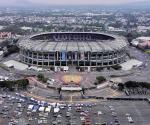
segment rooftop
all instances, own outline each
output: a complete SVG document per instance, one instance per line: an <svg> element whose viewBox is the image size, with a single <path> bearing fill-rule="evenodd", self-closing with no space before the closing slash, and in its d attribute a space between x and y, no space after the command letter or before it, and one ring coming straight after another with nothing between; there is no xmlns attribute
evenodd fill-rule
<svg viewBox="0 0 150 125"><path fill-rule="evenodd" d="M20 40L19 44L20 48L23 48L28 50L37 51L45 52L66 51L90 51L94 52L101 51L112 51L121 49L127 46L127 44L126 40L122 37L111 35L109 36L116 38L113 40L93 40L85 41L87 40L74 41L70 41L66 40L58 41L40 40L30 40L31 36ZM101 34L104 35L106 34ZM99 34L98 32L97 34Z"/></svg>

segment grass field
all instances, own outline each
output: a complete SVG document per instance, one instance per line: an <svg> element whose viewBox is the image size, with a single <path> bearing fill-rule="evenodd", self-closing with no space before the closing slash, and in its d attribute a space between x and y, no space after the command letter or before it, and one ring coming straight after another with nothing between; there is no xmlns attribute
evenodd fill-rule
<svg viewBox="0 0 150 125"><path fill-rule="evenodd" d="M149 54L150 54L150 49L144 51Z"/></svg>

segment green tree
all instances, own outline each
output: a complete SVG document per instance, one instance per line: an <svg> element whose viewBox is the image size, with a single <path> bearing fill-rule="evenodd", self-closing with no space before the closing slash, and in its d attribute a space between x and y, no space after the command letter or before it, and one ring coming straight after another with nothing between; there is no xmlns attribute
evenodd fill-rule
<svg viewBox="0 0 150 125"><path fill-rule="evenodd" d="M97 77L96 78L97 82L98 80L98 84L102 83L102 82L106 81L106 78L103 76L99 76Z"/></svg>
<svg viewBox="0 0 150 125"><path fill-rule="evenodd" d="M41 82L44 78L44 75L40 73L40 75L39 73L37 77Z"/></svg>
<svg viewBox="0 0 150 125"><path fill-rule="evenodd" d="M116 70L120 70L122 67L119 65L115 65L111 67Z"/></svg>
<svg viewBox="0 0 150 125"><path fill-rule="evenodd" d="M48 82L47 81L47 79L48 78L44 77L44 75L40 73L40 75L39 73L37 77L38 79L38 80L43 82L44 83Z"/></svg>

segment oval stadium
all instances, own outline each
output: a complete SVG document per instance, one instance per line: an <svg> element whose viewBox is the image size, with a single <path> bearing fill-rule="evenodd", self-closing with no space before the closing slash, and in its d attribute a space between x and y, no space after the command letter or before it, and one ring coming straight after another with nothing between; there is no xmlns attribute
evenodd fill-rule
<svg viewBox="0 0 150 125"><path fill-rule="evenodd" d="M48 68L55 67L70 66L87 67L91 67L95 68L100 67L107 67L123 63L126 59L126 53L127 43L125 38L117 35L105 34L105 33L83 32L50 32L46 33L42 33L34 35L29 36L24 38L19 41L20 55L20 61L29 65L44 67L50 67Z"/></svg>

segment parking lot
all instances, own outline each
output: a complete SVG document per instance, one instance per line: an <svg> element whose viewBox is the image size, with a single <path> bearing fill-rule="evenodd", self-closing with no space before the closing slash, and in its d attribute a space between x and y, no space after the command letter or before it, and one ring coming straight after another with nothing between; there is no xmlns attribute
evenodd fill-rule
<svg viewBox="0 0 150 125"><path fill-rule="evenodd" d="M137 101L121 100L102 100L95 103L85 102L87 103L81 102L83 103L77 102L79 103L54 103L56 102L49 103L42 101L36 100L33 98L27 97L21 94L17 93L7 92L1 91L0 94L0 125L34 125L53 125L51 124L58 125L112 125L131 125L129 124L138 125L148 125L150 122L149 116L150 114L150 105L148 102L144 101Z"/></svg>
<svg viewBox="0 0 150 125"><path fill-rule="evenodd" d="M97 106L97 107L93 109L96 111L101 110L106 115L102 116L106 119L107 123L111 123L112 122L114 123L116 120L117 119L121 125L127 125L131 124L138 125L148 125L150 121L149 117L150 111L149 107L150 105L147 103L143 101L130 101L132 102L128 101L108 101L101 107L102 106ZM134 123L129 123L128 117L130 116L132 118L133 122Z"/></svg>

